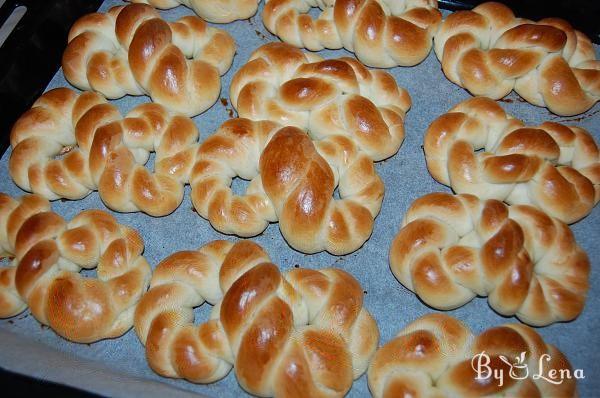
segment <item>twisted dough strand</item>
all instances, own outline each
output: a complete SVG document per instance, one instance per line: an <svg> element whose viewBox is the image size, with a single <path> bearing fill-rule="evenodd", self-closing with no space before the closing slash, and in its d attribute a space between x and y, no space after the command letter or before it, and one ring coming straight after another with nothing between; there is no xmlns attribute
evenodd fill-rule
<svg viewBox="0 0 600 398"><path fill-rule="evenodd" d="M590 265L586 253L578 246L572 233L567 225L530 206L522 205L508 206L496 200L481 200L474 196L465 194L457 195L434 193L419 198L412 204L405 217L403 227L393 240L390 252L391 270L400 282L433 308L452 309L464 305L476 296L487 296L490 306L504 316L516 315L523 322L536 326L543 326L556 322L573 320L583 311L589 284Z"/></svg>
<svg viewBox="0 0 600 398"><path fill-rule="evenodd" d="M459 104L433 122L428 129L425 136L424 149L429 170L436 180L451 187L458 193L472 193L483 199L493 198L505 201L510 204L530 204L540 208L550 215L570 224L588 215L600 199L600 150L590 133L582 128L547 122L535 127L526 127L522 121L513 118L491 99L481 97L467 100ZM480 149L486 149L481 152L474 152Z"/></svg>
<svg viewBox="0 0 600 398"><path fill-rule="evenodd" d="M437 0L267 0L263 14L263 21L268 30L281 38L284 42L313 51L318 51L325 48L334 49L344 48L355 53L358 59L366 65L376 67L412 66L421 62L431 51L433 36L441 19L441 14L437 8ZM319 7L322 12L316 20L307 14L312 7Z"/></svg>
<svg viewBox="0 0 600 398"><path fill-rule="evenodd" d="M128 0L134 3L140 3L147 4L160 9L168 9L183 5L191 9L204 20L215 23L227 23L242 19L247 19L251 17L256 13L260 0Z"/></svg>
<svg viewBox="0 0 600 398"><path fill-rule="evenodd" d="M325 250L335 254L345 254L358 249L369 237L373 228L373 221L380 209L384 190L383 184L368 156L358 149L351 139L341 136L330 136L315 142L295 126L282 128L271 122L255 122L245 119L234 119L227 122L201 145L190 181L192 188L192 202L201 216L208 219L215 228L222 232L246 236L260 234L270 222L279 221L280 230L289 244L296 249L308 253ZM235 175L252 181L244 196L234 195L230 187L232 179ZM333 199L334 191L339 186L340 200Z"/></svg>
<svg viewBox="0 0 600 398"><path fill-rule="evenodd" d="M61 198L80 199L96 189L107 206L118 211L142 211L155 216L170 214L183 200L183 186L187 181L196 157L198 132L193 122L187 117L170 113L158 104L144 104L135 108L124 118L115 106L107 103L105 99L91 91L78 94L69 89L59 88L46 93L16 122L11 133L11 144L13 148L9 162L9 171L16 184L24 190L40 194L51 200ZM144 166L151 152L156 152L154 174L147 170ZM61 158L57 158L65 148L69 151Z"/></svg>
<svg viewBox="0 0 600 398"><path fill-rule="evenodd" d="M196 251L179 252L163 260L155 270L149 291L144 295L135 313L135 329L146 350L146 355L152 369L163 376L186 379L198 383L209 383L221 379L234 367L239 383L246 391L259 396L290 397L294 396L329 397L342 396L351 388L352 380L363 374L378 343L378 331L376 323L362 305L362 290L357 281L348 274L338 269L311 270L295 269L282 275L261 247L249 241L242 241L235 244L215 240ZM193 326L193 308L206 301L214 305L209 322Z"/></svg>
<svg viewBox="0 0 600 398"><path fill-rule="evenodd" d="M198 115L214 104L220 92L220 78L230 67L236 48L234 40L227 32L209 26L199 18L191 16L184 17L175 22L167 22L161 19L157 11L150 6L139 4L113 7L106 13L93 13L80 18L69 31L69 43L63 56L62 65L66 79L79 89L97 91L109 98L119 98L125 95L149 95L153 101L162 104L170 110L190 116Z"/></svg>
<svg viewBox="0 0 600 398"><path fill-rule="evenodd" d="M529 397L577 397L576 379L553 377L552 383L533 375L540 374L551 379L550 372L568 371L572 376L573 370L566 356L554 346L549 344L532 328L519 324L508 324L487 329L477 336L473 335L466 325L454 318L443 314L429 314L416 320L401 330L397 336L378 350L369 366L368 377L369 388L375 398L408 396L419 397L496 396ZM483 352L491 359L488 365L497 374L503 372L502 384L491 376L486 379L477 379L476 362L472 359Z"/></svg>
<svg viewBox="0 0 600 398"><path fill-rule="evenodd" d="M434 48L446 77L454 83L465 88L474 95L480 95L498 99L503 97L513 90L530 103L547 108L558 115L575 115L590 109L600 98L600 63L597 59L590 39L580 32L575 30L564 19L550 18L535 22L516 17L508 7L499 3L489 2L480 5L469 11L458 11L448 16L441 25L434 39Z"/></svg>
<svg viewBox="0 0 600 398"><path fill-rule="evenodd" d="M270 120L285 126L294 126L305 130L312 138L317 140L333 135L342 135L350 138L375 161L386 159L397 152L404 139L404 116L412 104L407 91L397 85L393 77L384 71L368 69L354 59L348 58L324 60L312 53L305 53L284 43L269 43L254 51L249 60L234 76L230 88L231 102L240 117L255 120Z"/></svg>
<svg viewBox="0 0 600 398"><path fill-rule="evenodd" d="M37 195L29 195L17 200L0 193L0 223L2 227L1 242L4 251L14 255L12 266L0 269L0 299L8 301L12 307L0 315L7 317L16 315L28 306L33 316L41 323L49 326L61 336L72 341L86 343L122 335L132 326L134 308L148 286L151 269L142 255L143 241L135 230L117 223L111 215L98 210L87 210L80 213L67 224L60 216L50 211L48 201ZM83 278L78 274L81 269L91 269L97 267L97 279Z"/></svg>

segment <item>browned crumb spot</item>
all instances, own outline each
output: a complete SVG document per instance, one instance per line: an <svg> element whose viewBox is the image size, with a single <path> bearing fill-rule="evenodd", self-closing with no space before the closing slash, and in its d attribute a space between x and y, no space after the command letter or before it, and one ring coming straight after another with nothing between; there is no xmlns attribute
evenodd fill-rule
<svg viewBox="0 0 600 398"><path fill-rule="evenodd" d="M221 98L220 101L221 102L223 106L228 106L228 100L225 98Z"/></svg>

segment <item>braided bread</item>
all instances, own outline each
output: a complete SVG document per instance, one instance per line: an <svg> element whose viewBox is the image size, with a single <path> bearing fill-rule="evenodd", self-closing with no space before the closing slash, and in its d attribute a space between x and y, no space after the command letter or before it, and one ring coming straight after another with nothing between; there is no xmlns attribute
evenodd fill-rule
<svg viewBox="0 0 600 398"><path fill-rule="evenodd" d="M72 84L81 90L95 90L110 98L119 98L125 95L149 95L153 101L161 104L170 110L192 116L200 114L214 104L220 92L220 77L230 68L236 47L233 38L225 31L210 27L198 17L186 16L175 22L167 22L161 19L157 11L148 5L134 4L126 6L113 7L106 13L93 13L80 18L70 30L68 39L69 43L63 55L62 65L65 77Z"/></svg>
<svg viewBox="0 0 600 398"><path fill-rule="evenodd" d="M504 316L515 315L524 322L538 327L561 321L568 321L577 317L583 309L588 289L590 264L587 255L577 244L568 226L533 207L525 205L508 206L496 200L481 200L474 196L463 194L454 196L446 193L432 193L419 198L412 204L405 217L403 227L393 240L389 255L392 272L404 286L414 292L427 304L435 308L447 310L462 306L477 296L487 296L490 306Z"/></svg>
<svg viewBox="0 0 600 398"><path fill-rule="evenodd" d="M554 371L558 375L562 371L573 375L573 370L566 356L554 346L546 343L536 331L529 327L519 324L509 324L488 329L476 336L459 320L444 314L429 314L418 319L407 326L393 339L378 350L369 366L368 375L369 388L375 398L388 397L450 397L473 396L546 397L577 397L576 381L573 377L559 379L550 375ZM480 368L481 377L477 374L478 355L486 354L489 362L482 358L482 364L490 368ZM491 370L494 376L485 373ZM493 379L501 374L503 378ZM535 377L540 374L544 377Z"/></svg>
<svg viewBox="0 0 600 398"><path fill-rule="evenodd" d="M351 388L352 380L363 374L377 346L379 333L375 321L363 306L363 292L358 282L343 270L331 268L321 270L295 269L282 274L261 247L249 241L242 241L234 244L224 241L214 241L195 251L178 252L162 261L155 270L150 289L143 297L135 312L135 329L146 350L146 356L151 368L162 376L185 379L197 383L210 383L225 377L233 365L241 387L255 396L341 397ZM193 325L193 309L206 301L215 305L208 323Z"/></svg>
<svg viewBox="0 0 600 398"><path fill-rule="evenodd" d="M306 253L314 253L324 250L339 255L351 252L359 248L371 235L374 217L379 213L384 191L383 184L368 156L358 149L352 140L343 136L330 136L314 143L301 129L293 127L280 128L272 122L255 122L245 119L231 119L201 145L190 181L192 188L192 202L200 215L208 219L217 230L242 236L253 236L262 232L270 222L278 221L283 236L293 248ZM233 195L230 186L233 178L238 176L251 181L245 196ZM333 198L335 187L339 187L340 200Z"/></svg>
<svg viewBox="0 0 600 398"><path fill-rule="evenodd" d="M408 93L397 85L393 77L384 71L367 69L354 59L346 58L323 60L315 54L307 53L283 43L269 43L254 51L249 61L234 75L230 89L231 102L241 117L256 120L271 120L285 126L295 126L307 131L316 140L332 135L348 136L375 161L384 160L397 152L404 138L404 116L412 104Z"/></svg>
<svg viewBox="0 0 600 398"><path fill-rule="evenodd" d="M149 265L141 254L143 250L143 240L136 231L120 224L109 214L98 210L88 210L80 213L67 224L59 215L50 211L48 201L38 195L28 195L16 200L0 193L0 210L1 244L4 251L15 257L12 266L0 270L0 301L5 302L8 296L11 309L3 310L1 316L6 317L15 315L29 306L32 314L41 323L49 326L61 336L75 342L87 343L124 334L133 324L134 308L148 286L151 272ZM91 269L97 267L98 279L81 277L78 273L81 269Z"/></svg>
<svg viewBox="0 0 600 398"><path fill-rule="evenodd" d="M325 48L334 49L344 48L355 53L358 59L368 66L379 67L412 66L421 62L430 52L432 45L432 39L442 17L437 7L437 0L266 0L263 16L263 21L268 30L279 37L285 42L317 52ZM315 21L308 13L312 7L318 7L323 11Z"/></svg>
<svg viewBox="0 0 600 398"><path fill-rule="evenodd" d="M176 7L182 4L192 9L198 16L207 21L215 23L227 23L241 19L247 19L253 16L257 11L259 0L128 0L134 3L140 3L147 4L162 9L168 9Z"/></svg>
<svg viewBox="0 0 600 398"><path fill-rule="evenodd" d="M24 190L37 193L51 200L59 198L80 199L96 189L107 206L120 212L141 211L154 216L166 215L176 209L183 199L183 186L187 181L195 160L198 132L194 124L189 118L171 113L158 104L144 104L134 108L124 119L115 106L107 103L105 99L91 91L78 94L69 89L61 88L46 92L15 124L11 133L12 152L9 162L9 171L16 184ZM156 152L153 174L144 165L152 151ZM65 150L69 151L60 157Z"/></svg>
<svg viewBox="0 0 600 398"><path fill-rule="evenodd" d="M586 216L600 200L600 151L592 136L582 128L547 122L535 127L525 127L523 122L508 116L499 105L490 99L481 97L468 100L459 104L431 124L425 135L424 149L429 170L436 180L451 187L458 193L472 193L483 199L493 198L505 201L510 204L531 204L566 223L572 223ZM484 152L474 152L483 148Z"/></svg>
<svg viewBox="0 0 600 398"><path fill-rule="evenodd" d="M448 16L441 25L434 39L434 48L446 77L454 83L465 88L474 95L482 95L497 99L504 97L512 90L534 105L546 107L552 112L559 115L575 115L590 109L600 98L600 61L596 59L595 51L589 38L574 29L563 19L549 18L536 22L516 17L509 8L499 3L489 2L480 5L469 11L458 11Z"/></svg>

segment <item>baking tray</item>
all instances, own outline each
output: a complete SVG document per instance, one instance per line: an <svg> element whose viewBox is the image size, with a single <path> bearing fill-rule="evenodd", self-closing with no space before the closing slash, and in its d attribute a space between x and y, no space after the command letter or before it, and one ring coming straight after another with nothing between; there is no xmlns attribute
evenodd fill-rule
<svg viewBox="0 0 600 398"><path fill-rule="evenodd" d="M448 81L443 74L439 63L433 52L422 64L409 68L394 68L389 70L399 84L409 91L413 104L406 118L406 138L397 155L375 166L384 181L386 190L381 212L376 220L372 236L361 249L349 255L336 257L325 252L313 255L305 255L290 248L283 239L276 224L270 225L264 233L253 239L267 250L274 262L285 271L297 265L309 268L340 267L355 276L364 288L364 305L374 316L380 328L381 343L387 342L409 322L434 310L426 306L411 292L398 283L389 269L388 252L391 241L398 230L405 212L413 200L427 193L450 190L436 182L428 173L422 148L423 134L430 123L454 105L470 97L466 91ZM143 349L133 329L120 338L87 345L68 342L39 324L27 311L16 317L0 322L0 366L21 373L44 378L113 396L133 396L143 394L148 396L185 395L185 391L216 397L236 397L245 395L232 372L221 381L205 386L158 376L147 365ZM573 367L583 369L585 379L578 382L579 394L585 397L597 395L600 390L600 363L596 347L600 347L600 319L597 314L600 307L600 277L596 267L600 266L600 205L589 216L572 226L578 242L587 251L592 263L591 286L584 312L574 322L557 324L537 329L547 342L557 345L568 357ZM220 234L192 210L188 185L183 203L172 215L156 219L141 213L115 214L120 221L139 230L145 241L145 255L153 268L162 259L176 251L196 248L214 239L238 239ZM238 50L231 69L222 79L222 98L208 111L194 119L203 140L217 129L220 124L235 114L228 102L229 85L233 75L248 59L252 51L264 44L277 39L266 31L260 18L262 3L257 17L218 26L229 31L237 41ZM600 104L580 116L562 118L527 103L513 93L499 103L510 113L532 125L548 120L583 126L600 142ZM468 304L448 313L462 320L477 333L487 328L509 322L518 322L516 318L505 318L491 310L485 298L477 298ZM96 192L79 201L54 201L52 209L69 219L84 209L97 208L107 210ZM10 179L7 167L10 149L0 159L0 191L16 196L24 194ZM125 113L138 104L149 101L148 97L127 97L113 102ZM348 397L370 396L365 374L354 383ZM180 7L160 13L169 21L192 13L188 8ZM207 319L211 308L206 304L196 309L196 323ZM48 89L68 85L60 70L49 84ZM319 52L325 58L353 55L343 50ZM99 9L105 11L112 6L126 3L108 0ZM236 179L233 189L241 189L245 185Z"/></svg>

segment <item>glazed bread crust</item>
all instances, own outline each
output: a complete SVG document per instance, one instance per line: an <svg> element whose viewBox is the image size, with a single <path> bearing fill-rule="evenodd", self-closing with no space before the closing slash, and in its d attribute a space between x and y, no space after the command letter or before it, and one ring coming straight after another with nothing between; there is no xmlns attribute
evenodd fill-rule
<svg viewBox="0 0 600 398"><path fill-rule="evenodd" d="M572 376L573 370L566 356L554 346L546 343L534 329L520 324L508 324L488 329L476 336L459 320L444 314L429 314L416 320L401 330L397 336L378 350L369 366L368 381L370 390L374 398L386 398L412 396L416 398L431 397L489 396L536 397L577 397L576 380L572 378L563 380L558 385L533 376L541 370L544 377L548 377L550 371L568 371ZM502 387L499 381L492 378L478 380L471 360L484 351L491 360L488 365L492 371L504 372ZM549 361L544 360L543 355L549 355Z"/></svg>
<svg viewBox="0 0 600 398"><path fill-rule="evenodd" d="M295 127L281 127L272 122L264 121L256 122L245 119L233 119L223 124L219 130L201 144L190 181L192 188L192 201L199 214L210 221L217 230L246 237L260 234L270 222L278 221L283 236L292 247L308 254L326 250L334 254L346 254L359 248L371 235L374 219L380 210L384 188L371 159L355 145L354 141L344 136L328 136L318 141L312 141L306 133ZM240 177L251 181L244 195L235 195L230 188L233 177ZM339 186L340 199L334 199L334 189Z"/></svg>
<svg viewBox="0 0 600 398"><path fill-rule="evenodd" d="M446 77L454 83L465 88L474 95L487 96L498 100L514 90L523 98L534 105L546 107L552 112L559 115L573 115L582 113L591 108L600 98L600 63L597 59L590 39L582 33L573 29L564 19L547 18L537 22L515 17L509 8L499 3L489 2L480 5L469 11L458 11L448 16L442 23L434 38L434 48Z"/></svg>
<svg viewBox="0 0 600 398"><path fill-rule="evenodd" d="M481 200L472 195L462 194L432 193L417 199L408 210L402 228L393 240L389 255L391 269L396 277L405 287L414 292L427 304L435 308L447 310L462 306L477 296L487 296L490 307L504 316L516 316L525 323L538 326L575 319L583 310L589 285L590 264L587 255L577 244L569 226L531 206L523 205L508 206L498 200Z"/></svg>
<svg viewBox="0 0 600 398"><path fill-rule="evenodd" d="M325 48L334 49L344 48L355 53L358 59L367 66L388 68L398 66L412 66L421 62L430 53L433 37L441 20L441 14L438 9L437 0L267 0L263 14L263 22L270 32L280 37L282 41L301 48L306 48L312 51L318 51ZM319 7L322 11L318 19L313 19L308 13L312 7Z"/></svg>
<svg viewBox="0 0 600 398"><path fill-rule="evenodd" d="M363 293L358 281L344 271L332 268L320 270L294 269L282 274L261 247L250 241L237 242L213 241L196 251L178 252L162 261L155 270L149 291L144 295L135 313L135 329L146 350L146 356L151 368L162 376L185 379L197 383L211 383L224 377L232 367L242 388L254 395L285 397L343 397L351 387L352 381L364 373L377 346L379 333L375 321L362 305ZM209 322L194 326L193 309L206 301L214 305Z"/></svg>
<svg viewBox="0 0 600 398"><path fill-rule="evenodd" d="M0 301L9 303L10 308L2 306L2 317L14 316L28 307L39 322L50 327L59 335L74 342L87 343L120 336L132 327L135 307L148 286L151 272L149 265L141 254L144 248L142 239L136 231L120 224L110 214L97 210L87 210L80 213L68 223L55 213L51 212L47 200L37 195L27 195L17 200L0 193L0 210L1 244L4 251L14 257L12 266L0 268ZM97 278L82 277L78 272L82 269L92 269L97 267Z"/></svg>
<svg viewBox="0 0 600 398"><path fill-rule="evenodd" d="M69 32L68 44L63 56L62 63L64 74L67 80L79 89L96 91L111 99L119 98L125 95L149 95L154 102L164 105L167 109L190 116L198 115L214 104L220 92L220 77L230 68L236 48L233 38L225 31L208 26L202 19L194 16L186 16L175 22L165 22L154 8L140 3L111 8L107 13L91 13L77 20Z"/></svg>
<svg viewBox="0 0 600 398"><path fill-rule="evenodd" d="M12 153L9 162L9 172L16 184L24 190L39 194L51 200L60 198L81 199L96 189L107 206L114 210L124 212L141 211L154 216L162 216L170 213L178 207L183 198L184 190L196 158L198 131L193 122L187 117L170 112L160 105L149 103L136 107L124 118L115 106L110 104L101 96L92 92L76 93L66 87L49 91L40 97L29 111L19 118L11 132ZM144 165L152 152L156 152L154 172L150 172Z"/></svg>
<svg viewBox="0 0 600 398"><path fill-rule="evenodd" d="M160 9L168 9L183 5L190 8L199 16L206 21L216 23L227 23L242 19L247 19L251 17L256 13L260 0L128 0L134 3L140 3L147 4Z"/></svg>
<svg viewBox="0 0 600 398"><path fill-rule="evenodd" d="M407 91L400 87L389 73L379 70L369 70L353 58L345 58L324 60L312 53L306 53L285 43L269 43L255 50L247 63L236 72L231 83L230 100L240 117L255 120L270 120L285 126L294 126L306 131L312 138L317 140L333 135L342 135L350 138L375 161L386 159L397 152L404 139L404 118L412 103Z"/></svg>
<svg viewBox="0 0 600 398"><path fill-rule="evenodd" d="M493 100L483 97L476 97L460 103L432 123L425 134L424 149L429 171L438 182L449 186L457 193L471 193L483 199L493 198L512 204L530 204L540 208L551 216L568 223L573 223L588 215L600 199L600 150L592 135L582 128L550 122L530 127L509 115Z"/></svg>

